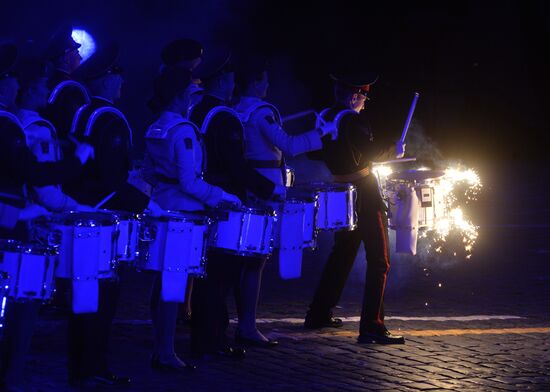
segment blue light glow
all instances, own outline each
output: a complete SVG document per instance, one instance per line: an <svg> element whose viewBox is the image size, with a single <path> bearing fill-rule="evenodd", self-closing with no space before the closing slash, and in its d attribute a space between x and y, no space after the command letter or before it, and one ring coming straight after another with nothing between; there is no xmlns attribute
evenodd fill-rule
<svg viewBox="0 0 550 392"><path fill-rule="evenodd" d="M96 45L95 41L91 35L86 31L82 29L73 29L72 34L71 34L74 41L80 44L79 52L82 58L82 63L86 61L96 50Z"/></svg>

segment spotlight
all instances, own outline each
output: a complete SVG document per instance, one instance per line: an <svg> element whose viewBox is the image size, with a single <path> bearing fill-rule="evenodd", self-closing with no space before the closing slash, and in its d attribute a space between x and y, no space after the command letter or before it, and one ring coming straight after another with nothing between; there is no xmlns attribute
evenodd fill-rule
<svg viewBox="0 0 550 392"><path fill-rule="evenodd" d="M73 40L81 45L79 49L80 56L82 57L82 63L86 61L96 50L96 45L95 41L91 35L86 30L80 29L73 29L72 34L71 33Z"/></svg>

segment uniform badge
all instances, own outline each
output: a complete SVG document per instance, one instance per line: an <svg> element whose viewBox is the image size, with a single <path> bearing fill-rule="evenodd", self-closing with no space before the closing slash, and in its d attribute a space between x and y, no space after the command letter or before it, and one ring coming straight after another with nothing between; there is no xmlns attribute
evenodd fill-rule
<svg viewBox="0 0 550 392"><path fill-rule="evenodd" d="M193 147L193 143L191 138L185 138L184 141L186 150L187 149L192 149Z"/></svg>

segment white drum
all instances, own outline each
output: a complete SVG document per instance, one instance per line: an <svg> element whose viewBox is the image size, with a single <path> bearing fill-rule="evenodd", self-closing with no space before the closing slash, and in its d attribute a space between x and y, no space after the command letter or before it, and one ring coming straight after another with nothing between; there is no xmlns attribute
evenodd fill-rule
<svg viewBox="0 0 550 392"><path fill-rule="evenodd" d="M396 224L395 218L398 214L399 207L408 200L409 189L415 189L418 206L418 228L429 228L434 226L437 220L448 217L449 209L441 188L440 182L445 172L434 170L409 170L390 174L386 180L385 191L389 204L389 223L391 228L394 228Z"/></svg>
<svg viewBox="0 0 550 392"><path fill-rule="evenodd" d="M357 226L357 221L356 204L357 194L356 187L351 184L327 183L311 183L299 186L305 189L310 189L311 192L318 197L318 204L315 229L319 230L354 230Z"/></svg>
<svg viewBox="0 0 550 392"><path fill-rule="evenodd" d="M54 292L54 271L57 261L57 252L54 248L35 244L25 244L12 240L0 240L0 269L2 277L3 289L5 295L16 300L50 300Z"/></svg>
<svg viewBox="0 0 550 392"><path fill-rule="evenodd" d="M137 260L137 267L146 270L160 271L162 280L161 289L161 297L164 301L177 302L184 302L188 275L200 277L204 276L206 272L205 265L206 246L210 224L209 218L200 214L184 212L173 212L169 211L166 215L159 217L143 216L141 221L139 239L139 256Z"/></svg>
<svg viewBox="0 0 550 392"><path fill-rule="evenodd" d="M161 217L142 216L139 234L139 257L136 265L142 269L160 271L185 271L189 274L200 276L205 274L205 265L206 245L211 221L206 216L195 213L170 211Z"/></svg>
<svg viewBox="0 0 550 392"><path fill-rule="evenodd" d="M213 229L209 238L208 246L215 249L225 252L245 256L260 256L269 255L272 250L273 229L276 218L276 213L270 208L253 208L243 207L234 209L219 209L215 211Z"/></svg>
<svg viewBox="0 0 550 392"><path fill-rule="evenodd" d="M47 244L58 246L59 256L59 263L56 269L56 277L76 280L104 278L113 278L117 251L117 228L118 220L117 216L109 212L69 212L67 213L55 214L48 218L37 220L35 228L35 238L44 242L44 235L42 231L46 230ZM41 238L36 238L37 229L42 232L37 235Z"/></svg>
<svg viewBox="0 0 550 392"><path fill-rule="evenodd" d="M37 220L33 229L33 235L35 239L57 246L59 253L59 263L55 272L56 277L61 278L72 279L72 309L74 313L92 313L98 311L99 285L99 279L107 279L116 277L117 229L118 219L114 214L107 212L68 212Z"/></svg>
<svg viewBox="0 0 550 392"><path fill-rule="evenodd" d="M307 197L288 197L284 203L269 203L276 211L277 217L277 221L274 228L273 241L273 247L286 250L294 249L315 248L316 245L317 233L315 229L315 220L318 203L317 196Z"/></svg>

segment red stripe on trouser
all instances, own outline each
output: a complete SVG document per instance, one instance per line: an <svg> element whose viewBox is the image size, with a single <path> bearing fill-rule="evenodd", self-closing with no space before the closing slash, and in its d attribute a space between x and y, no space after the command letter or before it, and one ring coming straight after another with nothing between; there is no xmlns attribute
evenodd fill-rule
<svg viewBox="0 0 550 392"><path fill-rule="evenodd" d="M386 272L383 277L383 282L381 296L382 299L380 305L377 321L378 323L383 324L384 320L383 319L382 309L383 303L384 293L387 281L387 273L389 272L390 264L388 251L389 247L388 242L387 231L383 222L382 212L378 211L377 213L378 227L380 231L380 237L382 241L383 245L383 258L385 262L386 266Z"/></svg>

